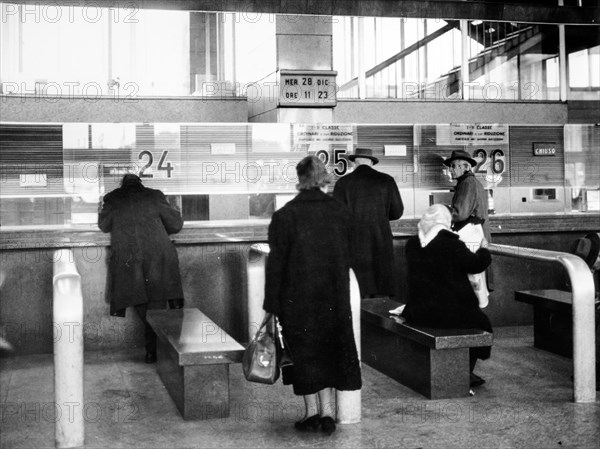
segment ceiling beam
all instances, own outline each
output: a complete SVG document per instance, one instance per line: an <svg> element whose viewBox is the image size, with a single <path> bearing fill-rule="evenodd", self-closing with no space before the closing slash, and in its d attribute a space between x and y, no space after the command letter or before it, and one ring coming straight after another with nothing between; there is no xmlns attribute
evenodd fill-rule
<svg viewBox="0 0 600 449"><path fill-rule="evenodd" d="M511 3L486 1L444 0L265 0L184 0L178 1L156 0L129 0L107 1L72 0L20 0L15 4L25 4L29 8L57 7L56 5L92 7L123 7L131 9L150 9L204 11L238 12L252 14L252 20L256 20L256 14L273 14L347 16L387 17L458 19L553 24L586 25L600 25L600 7L588 7Z"/></svg>

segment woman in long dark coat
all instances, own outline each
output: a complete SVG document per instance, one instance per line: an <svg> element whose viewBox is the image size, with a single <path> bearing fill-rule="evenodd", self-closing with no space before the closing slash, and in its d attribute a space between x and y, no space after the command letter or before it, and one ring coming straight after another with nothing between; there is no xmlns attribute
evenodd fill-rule
<svg viewBox="0 0 600 449"><path fill-rule="evenodd" d="M304 396L306 411L304 418L295 425L300 430L317 429L320 425L327 434L335 431L333 390L356 390L361 388L361 373L352 326L349 286L351 223L350 213L346 206L324 193L330 177L322 161L313 155L303 159L297 166L299 194L274 214L269 229L270 252L266 269L265 311L276 314L281 322L283 333L291 352L294 364L291 382L296 395Z"/></svg>
<svg viewBox="0 0 600 449"><path fill-rule="evenodd" d="M419 234L407 240L406 251L409 285L409 298L402 315L412 324L429 327L446 328L475 328L492 332L492 327L488 318L481 310L476 296L468 278L468 273L479 273L485 270L492 261L485 239L476 253L471 252L455 233L450 231L452 217L448 207L437 203L428 209L418 224ZM479 347L470 349L471 374L478 359L486 359L490 357L491 347ZM471 378L472 386L483 383L482 379L473 374Z"/></svg>
<svg viewBox="0 0 600 449"><path fill-rule="evenodd" d="M136 306L136 311L144 322L146 335L146 362L151 363L156 360L156 336L146 320L146 309L165 307L167 301L171 301L173 307L178 308L183 305L183 292L176 250L168 235L181 231L183 224L181 214L169 204L161 191L143 186L140 178L132 173L123 176L122 185L105 196L98 218L98 225L102 232L111 232L111 251L109 264L110 278L110 314L114 316L124 316L126 307Z"/></svg>

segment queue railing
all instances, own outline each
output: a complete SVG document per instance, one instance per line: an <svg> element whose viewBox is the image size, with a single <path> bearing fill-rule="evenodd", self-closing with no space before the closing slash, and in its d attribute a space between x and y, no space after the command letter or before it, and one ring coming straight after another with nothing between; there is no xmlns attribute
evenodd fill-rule
<svg viewBox="0 0 600 449"><path fill-rule="evenodd" d="M574 370L574 403L590 403L596 401L595 305L595 292L593 276L587 264L579 257L568 253L497 244L489 244L489 250L493 255L561 264L567 272L570 280L572 292L573 365Z"/></svg>
<svg viewBox="0 0 600 449"><path fill-rule="evenodd" d="M60 249L54 252L53 265L53 317L54 339L54 377L55 405L57 412L57 418L55 422L55 447L60 448L82 447L84 443L84 414L83 381L83 357L84 353L83 330L83 302L81 284L81 278L76 267L72 249Z"/></svg>

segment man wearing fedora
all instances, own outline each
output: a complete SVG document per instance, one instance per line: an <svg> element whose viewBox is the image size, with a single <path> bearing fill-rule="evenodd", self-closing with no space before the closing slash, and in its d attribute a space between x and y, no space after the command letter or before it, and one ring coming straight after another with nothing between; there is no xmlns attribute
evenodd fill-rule
<svg viewBox="0 0 600 449"><path fill-rule="evenodd" d="M465 150L458 150L452 152L451 156L444 161L444 165L449 167L452 179L457 181L457 183L452 200L452 227L454 231L459 231L469 223L482 225L485 238L489 242L491 237L488 218L488 197L482 185L476 178L471 169L478 164Z"/></svg>
<svg viewBox="0 0 600 449"><path fill-rule="evenodd" d="M485 240L491 243L491 235L488 217L488 196L482 185L476 178L471 169L478 164L466 150L455 150L443 163L449 168L452 179L457 181L451 205L452 217L452 230L458 233L469 224L481 226ZM485 285L489 291L493 291L493 275L492 268L487 268L485 275ZM482 285L478 295L481 307L487 306L487 293ZM472 250L476 250L480 242L468 242Z"/></svg>
<svg viewBox="0 0 600 449"><path fill-rule="evenodd" d="M404 207L398 187L392 176L378 171L373 168L379 161L371 149L357 148L349 158L356 166L354 170L337 181L333 194L335 198L349 206L353 216L352 249L353 253L352 266L356 275L362 297L377 296L394 296L396 291L394 280L393 238L389 221L398 219L403 215Z"/></svg>

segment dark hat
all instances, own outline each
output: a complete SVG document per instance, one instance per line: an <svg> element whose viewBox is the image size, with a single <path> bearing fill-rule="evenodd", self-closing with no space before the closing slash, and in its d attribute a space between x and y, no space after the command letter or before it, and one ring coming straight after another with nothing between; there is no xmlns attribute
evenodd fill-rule
<svg viewBox="0 0 600 449"><path fill-rule="evenodd" d="M296 168L298 179L297 190L309 190L315 188L319 188L331 183L332 177L322 160L315 156L307 156L297 164Z"/></svg>
<svg viewBox="0 0 600 449"><path fill-rule="evenodd" d="M477 165L477 162L471 157L469 153L463 150L457 150L453 151L450 157L444 160L443 164L449 167L452 162L453 161L458 159L467 161L473 167Z"/></svg>
<svg viewBox="0 0 600 449"><path fill-rule="evenodd" d="M583 259L590 268L594 265L600 253L600 236L596 233L589 233L582 238L577 239L573 244L570 252L575 255Z"/></svg>
<svg viewBox="0 0 600 449"><path fill-rule="evenodd" d="M379 161L378 157L373 156L373 152L372 149L364 148L356 148L354 154L348 156L349 161L354 161L357 157L366 158L372 160L374 165L378 163Z"/></svg>

